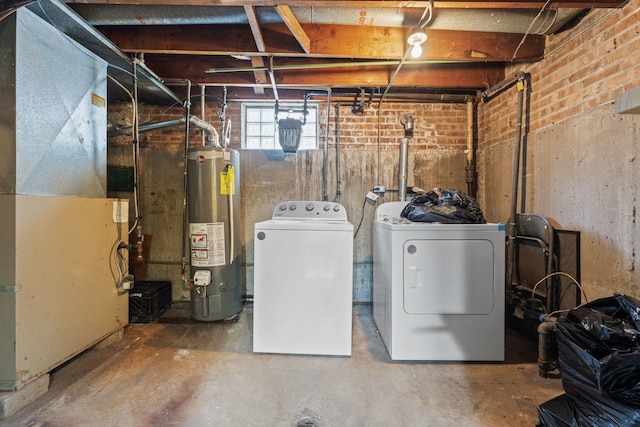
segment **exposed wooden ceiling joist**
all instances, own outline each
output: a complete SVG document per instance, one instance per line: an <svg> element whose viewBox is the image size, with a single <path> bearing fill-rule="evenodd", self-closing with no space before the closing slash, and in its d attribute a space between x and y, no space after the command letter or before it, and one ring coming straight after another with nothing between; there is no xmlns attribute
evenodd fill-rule
<svg viewBox="0 0 640 427"><path fill-rule="evenodd" d="M504 67L502 63L482 63L480 64L428 64L404 66L394 81L394 86L444 88L464 88L468 89L488 87L500 81L504 75ZM386 86L395 69L395 65L388 66L318 69L308 73L300 70L278 70L276 76L277 87L347 87ZM255 84L252 72L203 74L203 70L211 66L211 58L204 56L186 57L182 56L148 55L144 57L147 64L163 78L174 78L178 76L189 79L195 84L205 84L221 86L251 86Z"/></svg>
<svg viewBox="0 0 640 427"><path fill-rule="evenodd" d="M262 34L264 38L265 52L256 52L253 35L244 26L170 26L104 27L100 30L125 52L138 52L162 54L220 55L275 56L329 58L383 59L401 59L406 48L407 29L401 28L351 26L333 26L305 24L304 28L310 39L311 52L307 54L301 51L299 45L288 33L285 25L262 25ZM451 61L528 61L540 59L544 52L544 36L528 36L520 46L522 35L442 30L426 30L429 38L423 48L424 52L420 59ZM517 48L517 56L513 58Z"/></svg>
<svg viewBox="0 0 640 427"><path fill-rule="evenodd" d="M308 54L311 53L310 40L309 38L291 10L289 6L279 5L275 7L281 17L285 24L291 32L302 48L304 52Z"/></svg>
<svg viewBox="0 0 640 427"><path fill-rule="evenodd" d="M145 54L147 66L162 77L188 79L197 84L251 89L259 96L276 95L279 89L317 87L386 87L399 63L403 64L393 83L393 87L425 93L431 90L467 91L487 87L500 81L508 64L537 61L544 57L547 36L564 30L580 21L592 8L617 8L627 3L623 0L585 1L574 0L554 1L434 1L434 20L422 25L430 1L364 0L66 0L78 4L78 14L83 12L98 25L98 29L124 52ZM406 61L409 34L416 25L428 34L417 62ZM207 6L191 9L183 6Z"/></svg>
<svg viewBox="0 0 640 427"><path fill-rule="evenodd" d="M265 46L264 42L256 14L253 6L244 6L245 12L247 16L256 47L258 52L265 52ZM256 83L261 84L266 83L266 73L263 71L254 71L254 78ZM256 68L264 67L264 61L262 57L252 56L251 61L253 67ZM264 94L263 86L256 86L254 90L256 94Z"/></svg>

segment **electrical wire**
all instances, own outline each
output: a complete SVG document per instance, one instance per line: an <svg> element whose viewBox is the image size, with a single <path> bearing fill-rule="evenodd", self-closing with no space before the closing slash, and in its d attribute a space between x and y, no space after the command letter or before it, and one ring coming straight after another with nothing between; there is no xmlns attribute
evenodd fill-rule
<svg viewBox="0 0 640 427"><path fill-rule="evenodd" d="M569 274L565 272L555 272L547 275L538 281L534 286L532 290L532 295L531 293L532 299L535 295L535 292L537 288L537 286L547 279L553 276L560 275L566 276L572 280L580 290L587 304L589 301L582 287L578 281L572 276Z"/></svg>
<svg viewBox="0 0 640 427"><path fill-rule="evenodd" d="M408 55L412 48L412 46L408 46L404 53L404 54L396 69L389 82L385 90L382 94L378 103L377 120L377 162L376 181L374 185L380 184L381 154L381 110L384 99L392 85L397 75L405 62Z"/></svg>
<svg viewBox="0 0 640 427"><path fill-rule="evenodd" d="M361 210L361 217L358 225L356 230L354 234L354 240L355 240L362 225L365 214L365 208L367 201L366 197L365 196Z"/></svg>
<svg viewBox="0 0 640 427"><path fill-rule="evenodd" d="M112 247L112 254L111 258L116 267L118 272L118 276L116 281L116 285L125 277L129 267L129 263L126 259L120 252L120 250L128 247L124 244L124 240L130 236L136 228L139 222L139 199L138 182L139 160L139 144L134 133L132 144L132 152L134 175L134 181L133 196L135 219L133 224L125 235L119 238ZM132 114L131 120L133 125L137 120L138 110L134 95L122 84L116 80L113 76L107 74L107 78L111 79L118 86L131 98ZM118 205L118 211L120 211L120 206Z"/></svg>
<svg viewBox="0 0 640 427"><path fill-rule="evenodd" d="M563 40L548 51L544 53L544 60L549 58L575 40L581 38L586 33L594 28L613 14L618 12L624 8L632 0L627 0L616 8L611 9L596 20L578 32L572 32L571 36ZM524 64L521 69L527 70L540 62L537 62Z"/></svg>
<svg viewBox="0 0 640 427"><path fill-rule="evenodd" d="M531 22L528 28L523 35L523 36L518 46L517 46L511 59L511 62L513 62L519 50L524 43L525 40L532 28L535 23L541 15L550 2L552 0L547 0L546 2L541 8L538 13Z"/></svg>
<svg viewBox="0 0 640 427"><path fill-rule="evenodd" d="M423 29L429 24L433 17L433 10L434 0L430 0L430 1L429 5L425 8L425 10L418 23L418 28ZM423 23L422 22L425 17L425 16L429 15L428 16L427 20Z"/></svg>

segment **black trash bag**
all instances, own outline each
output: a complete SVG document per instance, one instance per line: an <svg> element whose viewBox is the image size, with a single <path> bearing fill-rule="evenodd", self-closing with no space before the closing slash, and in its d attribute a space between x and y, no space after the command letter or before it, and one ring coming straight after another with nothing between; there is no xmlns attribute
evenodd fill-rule
<svg viewBox="0 0 640 427"><path fill-rule="evenodd" d="M612 408L607 408L603 411L600 403L581 402L567 394L563 394L548 401L538 407L539 422L538 427L613 427L638 426L638 420L629 419L622 413L612 410ZM622 424L620 420L625 420Z"/></svg>
<svg viewBox="0 0 640 427"><path fill-rule="evenodd" d="M612 297L601 299L572 310L568 314L557 321L558 358L566 397L561 405L555 399L538 407L541 426L636 426L640 424L640 301L619 293ZM573 420L572 424L566 424L566 419L570 416Z"/></svg>
<svg viewBox="0 0 640 427"><path fill-rule="evenodd" d="M486 221L476 200L459 190L454 189L446 190L442 190L435 188L422 195L413 197L409 204L401 212L400 216L414 222L442 223L447 224L484 224Z"/></svg>

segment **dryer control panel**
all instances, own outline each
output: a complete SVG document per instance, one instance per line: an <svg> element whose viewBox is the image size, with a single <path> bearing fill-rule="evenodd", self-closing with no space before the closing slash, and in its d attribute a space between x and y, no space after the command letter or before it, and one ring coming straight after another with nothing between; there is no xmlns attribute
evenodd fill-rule
<svg viewBox="0 0 640 427"><path fill-rule="evenodd" d="M311 201L289 201L280 203L275 207L272 218L275 220L280 219L285 219L289 220L296 219L304 219L332 220L347 221L347 214L345 209L341 204L333 202Z"/></svg>

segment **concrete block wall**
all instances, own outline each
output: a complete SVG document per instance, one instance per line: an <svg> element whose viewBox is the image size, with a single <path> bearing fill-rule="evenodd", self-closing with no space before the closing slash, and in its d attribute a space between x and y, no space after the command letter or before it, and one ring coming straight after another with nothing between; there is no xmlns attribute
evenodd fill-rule
<svg viewBox="0 0 640 427"><path fill-rule="evenodd" d="M466 159L466 105L453 104L383 103L380 122L381 134L379 151L377 142L378 104L366 107L363 115L353 115L350 104L340 107L339 150L335 150L335 110L332 102L328 127L326 102L321 101L319 107L320 138L321 146L318 150L301 151L294 155L257 150L249 151L241 150L241 102L229 102L226 114L232 121L231 148L240 150L242 217L243 271L246 295L253 293L253 224L269 219L276 204L286 200L322 200L322 172L324 144L327 140L327 174L326 193L328 200L336 200L344 205L355 228L362 219L362 225L354 244L354 302L371 302L372 258L372 222L374 207L364 203L364 196L375 185L383 185L390 189L397 189L399 141L405 134L399 121L407 113L414 118L414 136L409 145L409 184L428 189L434 187L466 189L465 173ZM147 280L173 280L173 300L188 300L190 295L180 282L183 178L184 127L141 134L141 202L144 230L152 238L146 273ZM109 139L109 165L131 165L130 137L118 137ZM167 109L159 106L141 106L140 123L177 117L184 114L180 108ZM109 118L119 123L131 123L131 108L127 103L109 106ZM219 104L209 103L205 107L206 120L220 130ZM340 159L339 174L341 196L337 196L336 173L336 157ZM200 131L194 130L189 143L193 146L201 143ZM379 202L397 200L397 193L388 193ZM199 105L195 101L191 113L199 116Z"/></svg>
<svg viewBox="0 0 640 427"><path fill-rule="evenodd" d="M636 262L639 235L636 220L638 185L637 159L640 130L640 118L636 115L615 115L614 105L615 97L640 85L640 1L632 0L621 9L605 10L594 9L574 28L547 39L545 59L534 64L522 64L507 68L507 77L521 71L531 74L531 80L527 114L524 123L524 159L523 170L525 211L546 216L558 228L580 230L582 241L582 283L589 298L593 299L621 292L640 298ZM479 200L489 221L507 221L510 212L512 173L516 118L517 90L513 88L478 106L478 146Z"/></svg>

